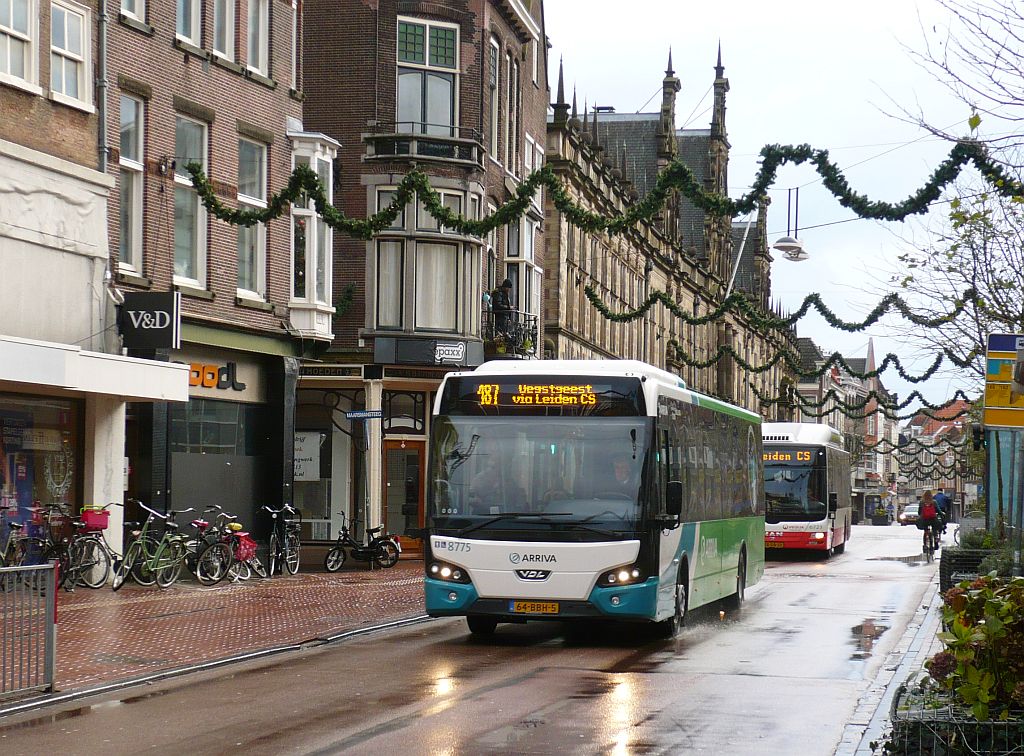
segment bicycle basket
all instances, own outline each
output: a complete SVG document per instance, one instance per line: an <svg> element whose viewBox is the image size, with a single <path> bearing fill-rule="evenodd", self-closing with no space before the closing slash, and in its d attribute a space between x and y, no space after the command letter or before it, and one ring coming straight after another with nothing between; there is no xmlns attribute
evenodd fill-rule
<svg viewBox="0 0 1024 756"><path fill-rule="evenodd" d="M256 555L257 547L256 541L246 534L240 534L237 539L234 556L237 561L245 562L251 559Z"/></svg>
<svg viewBox="0 0 1024 756"><path fill-rule="evenodd" d="M93 532L105 530L108 526L109 516L109 510L91 509L86 508L82 512L82 521L85 525L87 531Z"/></svg>

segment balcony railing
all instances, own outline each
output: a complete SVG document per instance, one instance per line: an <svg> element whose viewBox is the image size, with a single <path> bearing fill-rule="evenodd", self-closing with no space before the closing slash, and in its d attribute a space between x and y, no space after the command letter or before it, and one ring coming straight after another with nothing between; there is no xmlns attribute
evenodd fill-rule
<svg viewBox="0 0 1024 756"><path fill-rule="evenodd" d="M538 353L538 323L539 319L537 315L519 311L497 312L485 309L482 314L482 334L484 339L485 353L488 357L507 357L536 358Z"/></svg>
<svg viewBox="0 0 1024 756"><path fill-rule="evenodd" d="M377 122L370 133L365 133L362 138L366 146L366 160L379 160L412 159L471 165L482 169L485 152L479 132L473 129L444 125L406 122Z"/></svg>

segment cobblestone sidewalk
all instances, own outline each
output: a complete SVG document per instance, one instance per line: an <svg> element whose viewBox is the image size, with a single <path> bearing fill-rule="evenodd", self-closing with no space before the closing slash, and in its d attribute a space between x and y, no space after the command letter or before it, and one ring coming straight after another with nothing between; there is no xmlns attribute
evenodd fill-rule
<svg viewBox="0 0 1024 756"><path fill-rule="evenodd" d="M167 589L145 588L129 583L119 591L79 589L58 594L57 689L65 693L172 669L281 646L296 644L368 626L423 615L422 561L402 561L392 569L370 571L363 567L335 573L302 573L204 588L193 582L179 583Z"/></svg>

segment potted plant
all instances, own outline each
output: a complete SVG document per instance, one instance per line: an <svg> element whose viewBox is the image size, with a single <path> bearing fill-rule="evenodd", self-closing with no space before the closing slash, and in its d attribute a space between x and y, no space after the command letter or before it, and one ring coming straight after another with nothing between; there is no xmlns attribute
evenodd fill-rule
<svg viewBox="0 0 1024 756"><path fill-rule="evenodd" d="M872 525L879 525L886 526L890 524L890 520L889 515L885 507L880 504L872 511L871 520Z"/></svg>
<svg viewBox="0 0 1024 756"><path fill-rule="evenodd" d="M533 343L531 339L527 338L523 341L521 349L525 352L528 352L532 350L533 346Z"/></svg>
<svg viewBox="0 0 1024 756"><path fill-rule="evenodd" d="M960 535L960 546L949 546L943 547L940 558L940 590L947 591L962 580L973 579L994 569L998 569L994 559L1004 548L1005 544L991 532L984 530L977 530Z"/></svg>

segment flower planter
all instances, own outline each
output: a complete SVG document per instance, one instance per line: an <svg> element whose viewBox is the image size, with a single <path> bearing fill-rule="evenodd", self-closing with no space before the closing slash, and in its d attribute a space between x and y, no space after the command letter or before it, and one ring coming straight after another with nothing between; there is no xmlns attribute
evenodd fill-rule
<svg viewBox="0 0 1024 756"><path fill-rule="evenodd" d="M993 552L989 549L965 549L957 547L943 547L940 557L940 589L943 593L963 580L973 580L980 575L979 568L982 561Z"/></svg>
<svg viewBox="0 0 1024 756"><path fill-rule="evenodd" d="M881 515L871 515L871 525L887 526L890 524L890 520L887 514Z"/></svg>

